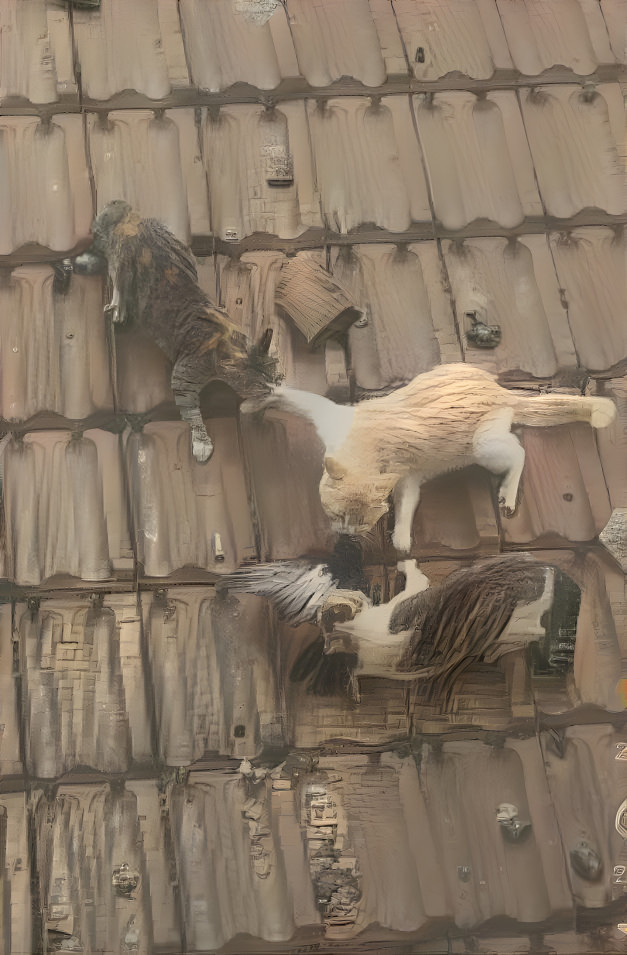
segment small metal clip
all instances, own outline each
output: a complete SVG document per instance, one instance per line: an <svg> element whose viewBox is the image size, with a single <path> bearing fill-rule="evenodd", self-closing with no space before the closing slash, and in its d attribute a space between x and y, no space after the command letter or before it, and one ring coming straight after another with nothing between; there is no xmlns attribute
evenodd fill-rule
<svg viewBox="0 0 627 955"><path fill-rule="evenodd" d="M53 285L53 290L56 294L65 295L69 291L71 279L74 270L71 259L66 258L61 261L56 261L53 265L54 274Z"/></svg>
<svg viewBox="0 0 627 955"><path fill-rule="evenodd" d="M492 349L498 346L501 341L502 333L499 325L489 325L480 320L477 316L476 311L465 312L465 317L471 321L472 327L466 331L466 339L468 344L474 347L486 349Z"/></svg>
<svg viewBox="0 0 627 955"><path fill-rule="evenodd" d="M222 544L221 537L219 533L215 532L212 537L212 547L214 558L218 562L223 562L225 559L225 553Z"/></svg>
<svg viewBox="0 0 627 955"><path fill-rule="evenodd" d="M468 865L459 865L457 869L458 878L463 882L469 882L471 877L471 867Z"/></svg>

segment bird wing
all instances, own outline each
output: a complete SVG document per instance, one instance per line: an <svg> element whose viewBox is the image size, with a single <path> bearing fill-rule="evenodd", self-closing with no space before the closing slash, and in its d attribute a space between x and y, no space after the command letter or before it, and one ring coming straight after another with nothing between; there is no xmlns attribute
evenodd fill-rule
<svg viewBox="0 0 627 955"><path fill-rule="evenodd" d="M483 561L453 573L440 585L420 594L414 602L398 609L398 621L415 628L407 651L399 663L399 670L412 673L417 677L433 679L433 692L441 692L445 698L449 697L453 683L461 673L484 656L498 641L519 602L530 602L540 596L544 586L545 566L525 554Z"/></svg>
<svg viewBox="0 0 627 955"><path fill-rule="evenodd" d="M280 561L252 566L221 577L221 585L233 593L248 593L267 598L276 609L280 617L294 626L315 621L326 600L337 588L337 582L325 564L316 564L304 559L289 561Z"/></svg>
<svg viewBox="0 0 627 955"><path fill-rule="evenodd" d="M390 617L389 626L390 633L397 634L411 629L421 630L423 622L433 599L433 592L438 588L429 588L424 591L414 594L397 604Z"/></svg>

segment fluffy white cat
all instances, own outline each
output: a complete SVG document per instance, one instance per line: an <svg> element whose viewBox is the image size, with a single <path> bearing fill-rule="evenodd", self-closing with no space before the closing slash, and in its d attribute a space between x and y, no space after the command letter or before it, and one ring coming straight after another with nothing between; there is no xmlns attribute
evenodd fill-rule
<svg viewBox="0 0 627 955"><path fill-rule="evenodd" d="M312 419L326 449L325 470L320 485L321 504L339 533L363 534L389 510L389 497L392 492L395 509L394 547L400 552L409 553L413 520L423 483L441 474L477 464L501 477L498 502L507 514L514 513L525 457L523 446L511 431L513 425L544 427L585 420L595 428L607 427L617 415L613 402L607 398L552 394L529 396L501 387L492 374L463 363L438 366L385 397L367 399L352 407L340 406L320 396L280 386L261 405L279 405Z"/></svg>

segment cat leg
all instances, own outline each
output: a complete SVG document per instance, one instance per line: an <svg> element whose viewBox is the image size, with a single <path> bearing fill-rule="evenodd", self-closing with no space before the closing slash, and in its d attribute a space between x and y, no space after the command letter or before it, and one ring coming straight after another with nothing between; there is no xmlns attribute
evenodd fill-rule
<svg viewBox="0 0 627 955"><path fill-rule="evenodd" d="M110 303L104 309L106 315L110 315L114 324L129 325L140 316L140 312L137 281L140 274L130 265L126 267L112 269L109 273L112 291Z"/></svg>
<svg viewBox="0 0 627 955"><path fill-rule="evenodd" d="M513 408L499 408L485 416L478 425L473 438L473 457L475 462L496 475L503 475L499 489L499 505L508 516L515 512L519 487L525 460L525 452L518 439L510 430L513 419Z"/></svg>
<svg viewBox="0 0 627 955"><path fill-rule="evenodd" d="M209 460L213 452L213 444L206 430L200 410L199 400L200 390L197 384L191 380L191 362L189 358L185 357L175 362L172 373L171 384L177 406L183 421L189 422L191 429L191 436L192 454L197 462L204 463Z"/></svg>
<svg viewBox="0 0 627 955"><path fill-rule="evenodd" d="M394 489L393 495L395 516L395 525L392 539L395 549L402 553L409 553L411 548L413 520L420 498L421 477L416 473L411 473L400 479Z"/></svg>
<svg viewBox="0 0 627 955"><path fill-rule="evenodd" d="M123 320L120 314L120 294L117 286L114 282L111 300L104 308L104 314L111 317L114 324L122 324Z"/></svg>

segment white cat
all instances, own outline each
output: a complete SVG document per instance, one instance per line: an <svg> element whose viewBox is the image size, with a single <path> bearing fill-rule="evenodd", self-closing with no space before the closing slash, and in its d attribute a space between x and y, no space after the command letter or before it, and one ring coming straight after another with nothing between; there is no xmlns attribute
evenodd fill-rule
<svg viewBox="0 0 627 955"><path fill-rule="evenodd" d="M514 512L526 454L511 428L517 424L542 427L587 420L595 429L608 426L617 414L611 399L568 395L525 395L500 387L494 375L463 363L438 366L387 396L362 401L355 407L339 406L325 398L284 387L276 388L273 395L261 401L263 407L274 404L299 412L313 421L326 448L325 469L320 485L320 499L337 532L360 535L370 529L389 510L388 496L393 493L395 512L394 547L403 554L410 551L412 526L422 484L438 475L476 464L501 477L498 502L508 515Z"/></svg>

